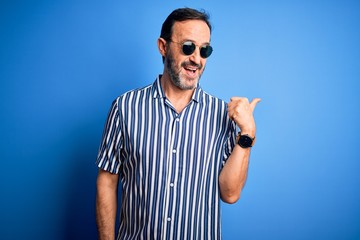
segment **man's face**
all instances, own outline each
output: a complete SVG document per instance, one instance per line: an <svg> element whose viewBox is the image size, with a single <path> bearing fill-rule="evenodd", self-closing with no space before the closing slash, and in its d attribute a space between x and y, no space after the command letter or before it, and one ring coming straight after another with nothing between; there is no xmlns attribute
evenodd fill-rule
<svg viewBox="0 0 360 240"><path fill-rule="evenodd" d="M205 68L206 60L200 56L200 47L210 43L210 29L204 21L196 20L188 20L181 22L176 22L173 26L173 31L171 41L168 42L167 51L165 57L165 67L174 85L183 90L190 90L196 88L196 87ZM187 56L182 51L182 43L185 41L191 41L196 45L196 49L191 55Z"/></svg>

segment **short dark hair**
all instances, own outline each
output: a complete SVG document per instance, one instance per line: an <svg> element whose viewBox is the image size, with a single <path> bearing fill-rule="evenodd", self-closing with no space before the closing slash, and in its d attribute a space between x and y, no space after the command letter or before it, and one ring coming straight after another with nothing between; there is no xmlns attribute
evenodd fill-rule
<svg viewBox="0 0 360 240"><path fill-rule="evenodd" d="M210 34L212 29L209 19L210 17L208 13L207 13L203 10L199 11L191 8L180 8L175 10L167 17L162 26L160 37L168 41L171 39L172 33L172 28L175 22L179 22L189 20L201 20L205 22L208 26L210 30Z"/></svg>

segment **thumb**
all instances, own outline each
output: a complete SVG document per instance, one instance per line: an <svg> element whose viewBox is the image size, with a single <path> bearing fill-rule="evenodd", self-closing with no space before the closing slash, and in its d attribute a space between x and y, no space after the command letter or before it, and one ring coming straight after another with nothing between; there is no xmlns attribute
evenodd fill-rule
<svg viewBox="0 0 360 240"><path fill-rule="evenodd" d="M254 110L256 106L261 100L260 98L255 98L250 102L250 106L252 110Z"/></svg>

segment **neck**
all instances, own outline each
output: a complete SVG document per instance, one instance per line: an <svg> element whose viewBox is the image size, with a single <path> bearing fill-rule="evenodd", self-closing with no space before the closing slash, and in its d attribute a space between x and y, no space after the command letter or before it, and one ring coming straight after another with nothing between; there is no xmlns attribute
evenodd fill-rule
<svg viewBox="0 0 360 240"><path fill-rule="evenodd" d="M166 97L169 100L179 114L183 110L191 100L192 97L195 90L196 89L184 90L179 88L178 86L174 85L168 74L165 74L161 77L160 82L161 84Z"/></svg>

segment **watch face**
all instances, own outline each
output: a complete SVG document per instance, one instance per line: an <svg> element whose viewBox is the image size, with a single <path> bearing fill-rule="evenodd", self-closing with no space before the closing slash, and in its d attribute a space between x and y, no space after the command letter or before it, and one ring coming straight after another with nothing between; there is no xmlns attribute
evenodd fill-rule
<svg viewBox="0 0 360 240"><path fill-rule="evenodd" d="M247 148L252 146L253 140L253 139L246 135L241 135L239 141L239 145L244 148Z"/></svg>

